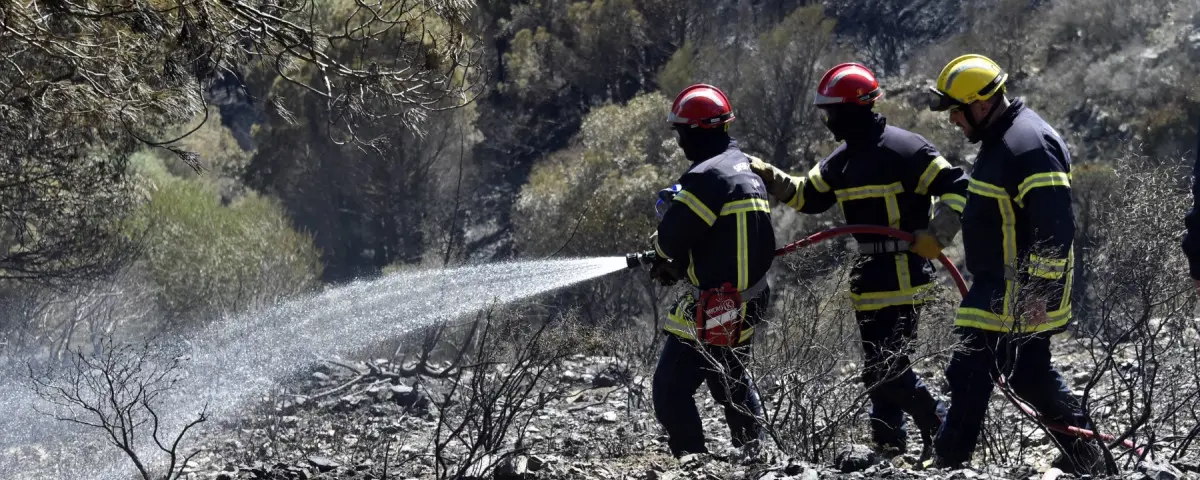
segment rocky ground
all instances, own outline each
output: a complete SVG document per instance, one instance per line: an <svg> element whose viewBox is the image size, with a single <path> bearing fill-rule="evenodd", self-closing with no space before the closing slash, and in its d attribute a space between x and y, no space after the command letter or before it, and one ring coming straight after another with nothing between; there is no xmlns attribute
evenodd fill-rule
<svg viewBox="0 0 1200 480"><path fill-rule="evenodd" d="M476 412L459 434L452 431L460 422L439 423L442 407L453 417L456 404L441 405L454 382L396 375L401 369L385 360L349 365L331 363L307 374L294 394L277 398L261 411L246 415L254 420L220 428L222 436L202 439L204 451L188 464L189 479L375 479L440 478L553 479L757 479L1020 479L1055 478L1055 472L1044 473L1055 451L1032 425L1022 429L1031 445L1022 461L1009 466L973 465L965 469L920 471L911 467L916 463L915 450L888 461L877 458L866 446L850 444L841 447L832 460L813 464L771 451L756 463L742 463L730 447L722 413L703 387L697 395L713 455L672 458L649 406L649 379L636 374L615 358L575 355L549 371L536 395L547 403L529 415L515 414L508 436L493 443L499 453L466 455L461 445L475 443L477 433L502 422L502 415ZM1200 465L1178 462L1172 468L1132 470L1109 478L1132 479L1200 478ZM1063 368L1068 379L1084 376L1070 372L1083 370L1066 361ZM1010 422L1029 424L1009 408ZM439 450L436 439L454 439ZM463 466L464 457L474 459L473 465Z"/></svg>

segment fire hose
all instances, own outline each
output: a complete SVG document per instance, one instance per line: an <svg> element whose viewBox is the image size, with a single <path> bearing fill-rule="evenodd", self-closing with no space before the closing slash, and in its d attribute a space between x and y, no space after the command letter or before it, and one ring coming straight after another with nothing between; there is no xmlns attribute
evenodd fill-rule
<svg viewBox="0 0 1200 480"><path fill-rule="evenodd" d="M915 240L913 234L889 227L873 225L846 225L821 231L776 249L775 256L781 256L834 237L849 234L875 234L888 236L911 243ZM1047 428L1062 433L1074 436L1113 442L1117 439L1109 434L1067 425L1041 417L1034 409L1020 400L1011 392L1003 375L999 375L997 379L1001 391L1008 399L1028 416L1035 419ZM962 296L967 294L967 285L960 272L945 254L940 254L938 260L950 274ZM648 264L657 256L653 250L645 252L626 255L628 267L633 268L641 264ZM1136 447L1130 439L1122 439L1121 445L1134 451L1141 459L1144 455L1143 447Z"/></svg>

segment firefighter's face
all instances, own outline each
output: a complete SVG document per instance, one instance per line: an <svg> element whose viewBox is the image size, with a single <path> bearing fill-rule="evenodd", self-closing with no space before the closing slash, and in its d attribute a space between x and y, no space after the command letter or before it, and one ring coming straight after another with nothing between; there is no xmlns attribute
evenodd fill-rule
<svg viewBox="0 0 1200 480"><path fill-rule="evenodd" d="M686 142L685 138L688 134L688 126L684 125L679 125L677 124L672 126L676 134L677 145L682 148L684 148Z"/></svg>
<svg viewBox="0 0 1200 480"><path fill-rule="evenodd" d="M977 101L967 105L956 105L948 110L950 121L961 130L965 137L972 140L976 135L975 128L966 116L969 115L975 120L975 125L982 125L986 123L982 121L987 113L988 103Z"/></svg>
<svg viewBox="0 0 1200 480"><path fill-rule="evenodd" d="M973 135L973 130L966 118L964 111L969 107L960 105L953 107L949 110L949 118L950 122L960 129L964 135L969 138Z"/></svg>
<svg viewBox="0 0 1200 480"><path fill-rule="evenodd" d="M831 123L836 122L837 116L838 115L836 109L831 108L827 106L820 106L819 110L822 122L827 126L831 125Z"/></svg>

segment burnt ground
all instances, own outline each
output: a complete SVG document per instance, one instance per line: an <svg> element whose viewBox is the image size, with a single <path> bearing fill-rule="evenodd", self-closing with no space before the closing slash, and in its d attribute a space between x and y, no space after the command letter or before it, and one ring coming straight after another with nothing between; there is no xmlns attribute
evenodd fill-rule
<svg viewBox="0 0 1200 480"><path fill-rule="evenodd" d="M382 359L353 365L329 363L305 374L289 394L273 396L261 408L201 439L202 451L187 465L188 478L233 479L378 479L436 478L697 480L702 479L1011 479L1042 478L1056 450L1041 431L995 393L989 422L1008 425L1016 434L991 436L1023 445L1019 459L976 461L963 470L915 470L917 450L887 461L875 457L866 446L847 442L819 463L789 457L772 448L756 463L742 463L729 445L723 414L702 386L696 397L703 413L708 443L716 455L672 459L649 405L649 378L612 357L576 355L557 363L527 395L526 400L541 400L544 406L513 409L507 436L495 441L492 455L466 454L463 445L478 445L503 422L502 408L464 410L470 402L460 400L471 379L435 379L397 374L403 369ZM1124 473L1099 478L1141 479L1200 478L1200 463L1176 460L1173 470L1140 469L1126 460ZM1057 363L1075 389L1087 378L1086 357L1079 344L1056 345ZM938 374L922 373L936 389L945 390ZM498 366L487 378L502 379L507 366ZM444 403L446 396L458 395L459 401ZM452 427L466 425L457 434Z"/></svg>

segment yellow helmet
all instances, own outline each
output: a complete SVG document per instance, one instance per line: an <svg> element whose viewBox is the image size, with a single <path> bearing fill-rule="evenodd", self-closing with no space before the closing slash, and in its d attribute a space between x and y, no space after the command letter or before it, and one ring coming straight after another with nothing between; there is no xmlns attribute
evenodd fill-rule
<svg viewBox="0 0 1200 480"><path fill-rule="evenodd" d="M964 105L990 98L1003 89L1008 76L999 65L987 57L976 54L967 54L956 58L947 64L940 72L936 86L929 88L935 95L934 101L930 103L930 110L943 111L957 105Z"/></svg>

